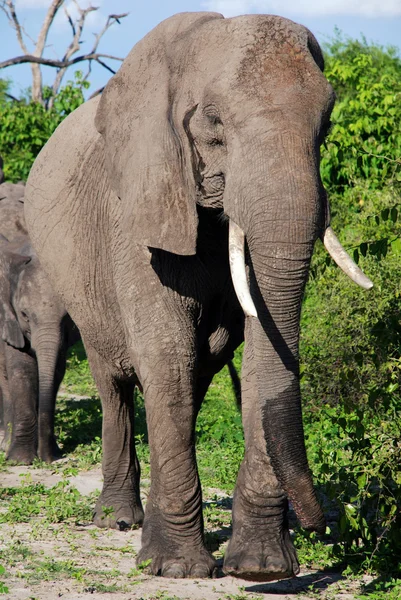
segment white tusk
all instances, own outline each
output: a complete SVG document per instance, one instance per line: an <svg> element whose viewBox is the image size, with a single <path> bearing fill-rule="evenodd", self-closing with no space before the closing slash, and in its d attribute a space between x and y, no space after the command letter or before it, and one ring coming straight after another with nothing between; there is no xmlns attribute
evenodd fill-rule
<svg viewBox="0 0 401 600"><path fill-rule="evenodd" d="M373 288L373 283L354 262L342 246L331 227L330 226L326 228L323 239L324 246L332 258L336 263L352 281L361 287L367 290Z"/></svg>
<svg viewBox="0 0 401 600"><path fill-rule="evenodd" d="M244 249L245 235L241 228L230 219L229 226L229 260L232 279L235 291L240 304L246 316L257 317L257 312L249 290L246 274L245 263L245 256Z"/></svg>

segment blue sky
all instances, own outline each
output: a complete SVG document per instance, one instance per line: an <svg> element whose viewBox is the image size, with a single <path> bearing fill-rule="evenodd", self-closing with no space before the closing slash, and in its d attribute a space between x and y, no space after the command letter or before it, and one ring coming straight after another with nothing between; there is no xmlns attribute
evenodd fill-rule
<svg viewBox="0 0 401 600"><path fill-rule="evenodd" d="M211 10L221 12L228 17L240 14L253 13L279 14L305 25L313 32L321 43L333 35L335 26L339 27L346 36L359 37L362 33L369 40L384 45L394 45L401 49L401 0L92 0L92 4L99 7L98 11L92 13L84 32L82 52L89 51L93 41L93 32L99 31L109 13L131 13L118 25L114 25L105 35L97 51L124 57L134 44L163 19L178 12L188 11ZM38 32L50 0L16 0L17 11L21 24L34 40ZM61 8L52 29L49 38L46 56L52 58L61 58L71 38L69 26ZM4 14L0 12L0 30L1 36L0 61L22 54L15 37L15 33L9 25ZM2 77L10 77L13 81L13 93L17 95L31 83L29 66L21 65L5 69L1 74ZM95 65L90 78L92 91L106 83L110 75L105 69ZM50 83L53 78L55 71L47 67L44 71L45 78ZM78 0L83 8L88 5L88 0ZM66 0L65 6L70 8L74 3L70 0Z"/></svg>

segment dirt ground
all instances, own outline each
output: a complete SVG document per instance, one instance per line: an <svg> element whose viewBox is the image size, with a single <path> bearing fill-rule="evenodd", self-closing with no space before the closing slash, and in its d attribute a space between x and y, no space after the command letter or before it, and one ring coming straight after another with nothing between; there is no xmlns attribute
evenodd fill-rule
<svg viewBox="0 0 401 600"><path fill-rule="evenodd" d="M9 588L9 593L2 597L14 600L53 600L59 598L66 600L92 599L97 600L151 600L155 599L234 600L256 599L271 600L288 600L297 596L309 600L313 598L351 600L354 596L347 583L343 582L339 573L324 573L302 570L298 577L291 580L262 584L249 582L222 575L214 580L176 580L150 576L142 572L136 572L134 556L140 547L141 530L123 532L100 530L93 525L81 526L68 525L64 523L43 527L34 520L28 524L0 524L0 550L5 552L16 544L29 550L29 559L17 559L4 582ZM39 482L50 488L62 479L62 475L52 470L18 466L13 466L0 475L0 487L12 487L21 485L25 475L29 472L32 482ZM101 487L102 482L100 468L68 478L81 494L88 494ZM59 573L59 564L64 565L65 572ZM43 559L48 566L44 571L41 566Z"/></svg>

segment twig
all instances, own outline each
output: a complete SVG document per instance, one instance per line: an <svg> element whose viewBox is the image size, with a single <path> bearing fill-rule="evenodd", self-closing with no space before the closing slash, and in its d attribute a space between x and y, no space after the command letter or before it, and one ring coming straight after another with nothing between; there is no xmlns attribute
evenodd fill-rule
<svg viewBox="0 0 401 600"><path fill-rule="evenodd" d="M89 96L88 100L92 99L102 93L105 87L104 85L103 87L102 87L98 89Z"/></svg>
<svg viewBox="0 0 401 600"><path fill-rule="evenodd" d="M401 160L393 159L390 158L384 155L379 155L364 151L360 153L365 155L378 158L383 159L389 162L395 163L401 165Z"/></svg>
<svg viewBox="0 0 401 600"><path fill-rule="evenodd" d="M80 62L87 60L94 60L98 61L99 58L106 58L123 62L123 58L105 54L92 54L82 55L71 60L61 60L47 59L42 57L38 57L31 54L27 54L0 62L0 69L19 64L34 63L57 68L61 68L68 67Z"/></svg>
<svg viewBox="0 0 401 600"><path fill-rule="evenodd" d="M80 48L80 40L87 15L92 12L98 9L90 5L85 9L81 9L77 2L75 0L74 2L80 15L79 19L75 23L65 7L65 13L73 31L73 38L64 55L63 61L69 60L73 54L75 54ZM55 96L58 92L63 78L68 67L62 67L58 71L52 86L52 96L49 100L49 109L53 106Z"/></svg>

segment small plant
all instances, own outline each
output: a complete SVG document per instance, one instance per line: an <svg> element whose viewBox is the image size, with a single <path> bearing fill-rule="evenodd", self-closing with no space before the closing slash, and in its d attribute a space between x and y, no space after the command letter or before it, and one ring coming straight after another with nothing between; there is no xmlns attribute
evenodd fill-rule
<svg viewBox="0 0 401 600"><path fill-rule="evenodd" d="M142 562L132 569L130 571L128 574L128 577L133 578L140 576L140 575L150 573L150 568L149 568L152 562L152 559L149 559Z"/></svg>
<svg viewBox="0 0 401 600"><path fill-rule="evenodd" d="M1 581L0 582L0 594L5 594L9 592L9 588ZM0 564L0 576L3 576L5 573L6 572L4 567Z"/></svg>
<svg viewBox="0 0 401 600"><path fill-rule="evenodd" d="M71 486L67 480L63 480L50 489L39 483L31 484L28 478L20 488L0 488L0 503L6 502L8 511L0 513L0 523L12 523L27 522L33 517L41 517L43 522L51 523L68 522L78 523L91 521L94 501L94 496L83 497L77 489Z"/></svg>

